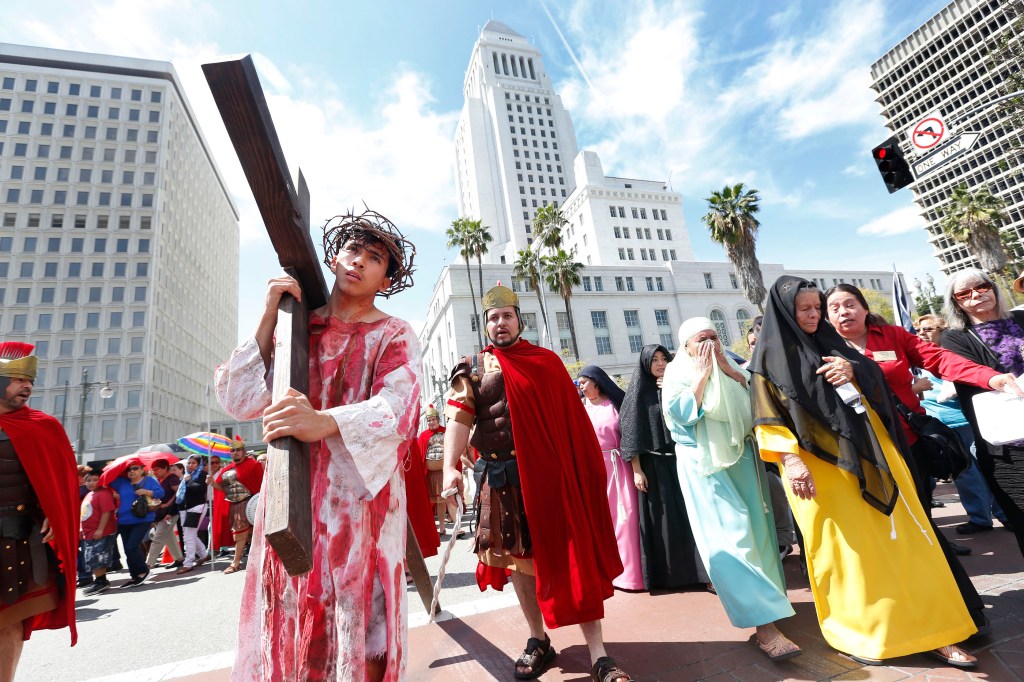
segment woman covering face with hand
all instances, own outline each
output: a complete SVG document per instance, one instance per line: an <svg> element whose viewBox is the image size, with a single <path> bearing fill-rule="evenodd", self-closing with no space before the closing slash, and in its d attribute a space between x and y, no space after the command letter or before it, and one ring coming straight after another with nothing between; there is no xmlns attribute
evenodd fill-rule
<svg viewBox="0 0 1024 682"><path fill-rule="evenodd" d="M829 645L867 663L926 651L950 665L973 668L976 659L954 645L977 631L941 549L935 530L924 511L899 447L905 444L902 427L891 408L885 378L878 366L852 349L821 316L825 300L813 283L794 277L781 277L772 287L759 342L750 365L754 426L761 455L765 460L781 462L792 511L804 535L810 584L823 634ZM828 380L829 374L852 372L850 382L836 386ZM842 369L822 369L837 362L826 358L843 358Z"/></svg>
<svg viewBox="0 0 1024 682"><path fill-rule="evenodd" d="M679 480L688 508L701 511L689 517L692 531L704 564L733 626L744 628L756 627L756 644L773 660L787 659L802 653L799 647L784 636L774 625L775 621L794 615L786 590L764 471L755 454L752 439L752 422L746 373L725 356L713 324L706 318L690 318L678 330L682 349L666 370L662 389L665 420L674 437Z"/></svg>

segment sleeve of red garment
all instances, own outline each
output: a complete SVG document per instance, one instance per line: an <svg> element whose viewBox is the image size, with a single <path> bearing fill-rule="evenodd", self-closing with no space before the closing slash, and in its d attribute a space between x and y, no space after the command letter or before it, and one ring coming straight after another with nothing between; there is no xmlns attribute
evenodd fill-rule
<svg viewBox="0 0 1024 682"><path fill-rule="evenodd" d="M988 388L991 378L998 375L996 371L973 362L935 344L923 340L900 327L892 326L891 329L897 334L900 344L905 350L912 365L926 369L942 379L969 384L977 387Z"/></svg>

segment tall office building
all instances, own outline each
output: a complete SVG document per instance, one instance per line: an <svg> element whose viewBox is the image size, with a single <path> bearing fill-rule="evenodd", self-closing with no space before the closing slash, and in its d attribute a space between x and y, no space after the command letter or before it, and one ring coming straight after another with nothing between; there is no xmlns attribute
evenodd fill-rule
<svg viewBox="0 0 1024 682"><path fill-rule="evenodd" d="M1018 42L1019 36L1013 33L1006 3L999 0L954 0L875 62L871 69L872 85L889 129L900 136L901 146L910 156L911 144L904 135L905 131L938 109L948 123L966 116L951 132L978 131L982 136L969 152L923 176L912 186L914 198L925 220L930 242L945 274L977 265L977 261L964 246L945 235L938 224L954 187L965 185L972 190L987 187L1006 202L1010 221L1001 228L1019 240L1024 236L1024 201L1019 170L1015 164L1000 166L1013 153L1010 147L1010 131L1000 125L1001 117L994 108L982 106L999 95L999 89L1007 75L1005 71L993 70L988 54L1005 35Z"/></svg>
<svg viewBox="0 0 1024 682"><path fill-rule="evenodd" d="M532 220L538 209L552 202L562 204L575 184L573 163L578 151L573 125L544 68L540 52L524 37L502 23L492 20L485 25L474 47L464 82L464 106L458 123L455 142L457 203L460 215L478 218L491 228L494 242L487 255L488 262L512 263L517 250L527 248L532 242Z"/></svg>
<svg viewBox="0 0 1024 682"><path fill-rule="evenodd" d="M572 121L545 73L540 52L520 35L502 23L489 21L475 42L464 82L465 103L454 140L459 215L482 220L495 238L482 269L485 289L499 280L519 292L526 339L562 351L572 351L571 318L581 359L599 364L612 374L630 376L644 344L659 343L674 351L680 322L692 316L708 316L727 345L739 339L758 310L744 296L730 262L695 262L683 214L682 198L663 181L606 176L597 153L577 150ZM437 401L444 392L448 373L458 357L479 350L480 340L464 266L445 267L435 284L421 337L426 395ZM539 208L553 202L560 207L567 222L562 233L564 248L584 265L580 286L573 288L569 311L556 288L544 284L541 298L513 273L517 251L532 245L531 224ZM796 273L816 280L823 288L844 281L888 293L891 289L891 271L851 272L804 270ZM787 272L781 265L762 263L764 278L768 283ZM473 263L474 289L478 277Z"/></svg>
<svg viewBox="0 0 1024 682"><path fill-rule="evenodd" d="M238 216L171 63L0 44L0 338L35 343L41 364L32 404L62 420L73 444L83 443L80 460L103 459L130 452L150 443L169 441L225 415L207 391L215 364L228 356L236 340L238 285ZM102 396L107 381L114 394Z"/></svg>

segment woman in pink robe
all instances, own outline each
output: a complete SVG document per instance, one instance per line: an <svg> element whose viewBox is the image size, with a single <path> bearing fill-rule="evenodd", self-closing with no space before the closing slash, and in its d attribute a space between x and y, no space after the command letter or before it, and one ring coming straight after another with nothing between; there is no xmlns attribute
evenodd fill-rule
<svg viewBox="0 0 1024 682"><path fill-rule="evenodd" d="M600 367L590 365L583 368L579 375L579 385L584 397L584 405L593 425L603 453L607 476L607 494L618 548L624 571L612 582L616 588L628 590L644 590L640 549L639 522L637 491L631 466L620 458L619 451L620 437L618 407L621 403L624 393Z"/></svg>

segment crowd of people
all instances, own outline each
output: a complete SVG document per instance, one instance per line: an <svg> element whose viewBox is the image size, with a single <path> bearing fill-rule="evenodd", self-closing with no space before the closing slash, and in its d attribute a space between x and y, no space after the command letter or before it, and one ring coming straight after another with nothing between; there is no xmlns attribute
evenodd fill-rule
<svg viewBox="0 0 1024 682"><path fill-rule="evenodd" d="M824 638L831 646L865 665L922 651L954 667L973 668L977 661L958 644L989 629L982 601L956 556L971 552L945 537L931 519L935 478L924 441L897 408L934 416L952 428L973 457L954 481L969 519L954 528L958 536L990 532L995 518L1021 540L1021 473L1017 445L988 446L978 432L969 398L984 390L1002 390L1021 396L1015 377L1024 374L1024 313L1009 312L998 288L984 273L971 269L952 278L945 301L952 325L936 314L920 316L914 334L872 313L860 289L846 283L820 292L813 282L787 277L773 285L765 314L754 321L746 338L753 357L747 363L723 349L712 321L696 317L681 324L677 355L660 345L645 346L625 391L597 365L584 366L575 382L603 456L606 499L621 571L606 571L614 588L635 591L705 587L716 594L734 627L756 629L752 641L774 661L799 655L802 650L775 625L792 614L781 564L798 540ZM447 436L431 410L425 438L445 439L451 463L477 464L477 583L501 589L509 574L530 628L530 639L514 670L517 680L534 678L546 669L556 654L544 628L588 620L558 618L534 593L554 589L544 585L530 507L544 509L527 489L538 484L514 445L526 437L515 429L526 388L508 386L520 327L515 295L499 286L483 298L490 347L477 357L465 357L454 370ZM596 664L603 652L596 636L586 638L595 654L594 679L628 679L614 663ZM433 493L462 481L450 470L444 484L434 484ZM567 472L558 464L548 475L556 481ZM430 447L416 451L430 469ZM537 384L547 392L553 382L549 377Z"/></svg>
<svg viewBox="0 0 1024 682"><path fill-rule="evenodd" d="M132 588L145 582L152 570L159 568L181 575L189 573L209 561L216 552L231 561L222 573L229 574L239 571L247 549L251 528L245 507L252 496L260 492L263 468L254 453L247 452L242 439L236 439L231 446L230 460L224 465L220 456L191 454L184 462L170 462L177 457L155 457L148 465L139 455L120 458L100 471L83 465L78 467L81 509L77 585L85 596L97 595L111 588L108 573L127 569L127 579L117 586L121 589Z"/></svg>
<svg viewBox="0 0 1024 682"><path fill-rule="evenodd" d="M37 364L24 348L0 344L0 573L0 636L0 680L12 676L24 641L34 629L69 627L74 644L74 574L64 569L78 549L80 587L90 595L105 591L123 556L127 588L143 583L159 562L182 575L196 569L218 548L234 548L227 574L239 570L251 540L232 679L358 679L398 681L406 677L407 618L405 573L408 518L422 554L436 553L451 510L450 490L472 501L477 584L483 590L512 584L526 623L526 646L509 671L517 679L535 679L558 656L549 631L572 624L582 628L595 682L628 682L631 678L604 645L604 603L616 590L706 589L715 593L734 627L754 629L750 641L774 662L802 654L800 643L783 634L780 623L793 614L781 564L798 544L823 637L833 648L867 665L920 651L963 669L977 663L959 644L989 630L982 603L957 557L964 550L944 537L932 520L934 475L927 445L907 416L931 413L952 428L974 456L956 481L969 518L954 530L963 535L990 532L996 520L1022 542L1024 491L1019 442L990 447L979 429L971 398L985 390L1023 394L1014 377L1024 374L1024 320L985 273L968 269L949 278L944 317L923 316L915 335L872 314L861 291L845 284L822 293L813 282L785 276L772 285L766 309L747 337L753 355L745 364L728 355L710 319L690 318L679 328L677 354L660 345L645 346L625 391L598 366L585 366L574 382L558 355L520 338L524 329L517 294L499 284L481 298L488 347L456 362L443 414L430 407L420 434L419 349L411 326L376 309L375 299L411 287L415 248L388 219L370 210L333 218L324 229L325 262L336 276L329 302L309 315L309 393L271 394L278 304L283 296L303 297L298 281L288 276L271 279L259 327L215 373L219 402L239 420L262 416L266 441L289 436L310 444L311 571L291 573L265 540L259 510L253 528L246 513L263 471L239 443L228 465L196 455L183 463L129 456L102 472L80 471L80 514L75 513L73 453L59 422L27 406Z"/></svg>
<svg viewBox="0 0 1024 682"><path fill-rule="evenodd" d="M1020 453L1024 443L990 446L981 436L970 398L986 390L1002 390L1021 396L1015 377L1024 374L1024 313L1009 310L1003 293L984 272L969 269L951 277L944 301L948 320L934 314L920 316L914 334L872 313L860 289L844 283L822 293L813 282L784 276L771 289L767 308L748 331L751 361L739 364L723 349L712 321L696 317L681 324L677 356L658 344L645 347L625 393L601 368L589 366L580 371L578 385L604 452L609 505L624 571L613 583L621 589L664 589L709 583L735 627L755 627L755 642L773 661L799 655L801 649L774 626L792 613L780 565L792 545L790 519L795 520L822 633L830 645L865 665L923 651L951 666L972 668L977 661L957 644L989 629L982 601L956 556L971 551L946 539L931 519L935 478L923 439L896 407L931 415L952 428L973 457L954 480L969 520L954 527L959 536L992 531L994 518L1015 535L1024 555ZM631 472L633 487L622 485ZM777 485L785 497L771 494ZM1024 290L1024 276L1014 286Z"/></svg>

